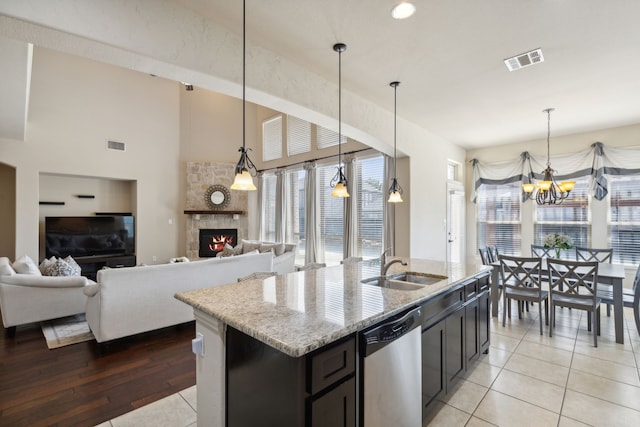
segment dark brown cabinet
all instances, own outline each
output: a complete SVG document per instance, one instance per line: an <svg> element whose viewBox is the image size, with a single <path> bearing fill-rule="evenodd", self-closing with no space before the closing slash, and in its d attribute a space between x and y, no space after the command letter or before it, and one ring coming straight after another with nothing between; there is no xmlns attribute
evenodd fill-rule
<svg viewBox="0 0 640 427"><path fill-rule="evenodd" d="M449 392L453 384L466 370L470 362L484 352L488 351L490 339L489 330L490 303L488 282L489 272L460 283L449 291L428 301L422 306L423 314L422 345L422 391L423 416L428 411L430 404L440 396Z"/></svg>
<svg viewBox="0 0 640 427"><path fill-rule="evenodd" d="M252 426L274 426L355 427L356 420L355 385L355 337L351 336L302 357L293 358L233 328L227 327L226 366L227 386L226 395L227 425L235 427Z"/></svg>

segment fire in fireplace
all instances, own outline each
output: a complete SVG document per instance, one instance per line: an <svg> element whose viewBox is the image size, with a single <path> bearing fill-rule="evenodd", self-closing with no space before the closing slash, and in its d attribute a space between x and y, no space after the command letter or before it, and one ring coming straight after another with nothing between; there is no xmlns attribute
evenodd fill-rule
<svg viewBox="0 0 640 427"><path fill-rule="evenodd" d="M232 246L236 246L237 242L237 229L199 229L199 257L215 257L217 253L223 250L226 244Z"/></svg>

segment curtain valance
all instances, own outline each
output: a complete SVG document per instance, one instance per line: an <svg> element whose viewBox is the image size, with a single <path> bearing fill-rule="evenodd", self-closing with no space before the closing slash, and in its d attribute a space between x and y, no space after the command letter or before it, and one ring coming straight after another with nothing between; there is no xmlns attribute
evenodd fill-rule
<svg viewBox="0 0 640 427"><path fill-rule="evenodd" d="M640 174L640 148L623 148L605 147L602 142L594 142L590 148L576 153L552 157L550 162L554 170L554 177L558 182L585 176L591 176L591 192L597 200L602 200L608 194L608 183L605 175L623 175ZM472 159L473 171L473 181L472 202L476 202L478 188L483 184L506 184L516 182L528 183L543 179L542 171L547 167L547 157L534 155L528 152L523 152L518 159L503 162L485 163L477 159ZM528 200L527 193L522 192L522 201Z"/></svg>

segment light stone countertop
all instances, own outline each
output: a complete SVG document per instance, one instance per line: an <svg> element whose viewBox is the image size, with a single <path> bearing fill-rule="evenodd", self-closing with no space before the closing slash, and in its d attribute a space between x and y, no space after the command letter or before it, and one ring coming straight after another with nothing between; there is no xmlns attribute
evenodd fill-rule
<svg viewBox="0 0 640 427"><path fill-rule="evenodd" d="M380 264L377 260L286 274L273 277L177 293L175 297L194 308L223 322L267 344L292 357L298 357L357 331L361 330L401 311L415 306L465 280L482 272L490 271L490 267L473 264L466 265L436 261L403 258L409 263L406 267L396 262L389 270L388 274L409 271L426 273L448 277L415 291L389 289L361 283L361 280L379 275Z"/></svg>

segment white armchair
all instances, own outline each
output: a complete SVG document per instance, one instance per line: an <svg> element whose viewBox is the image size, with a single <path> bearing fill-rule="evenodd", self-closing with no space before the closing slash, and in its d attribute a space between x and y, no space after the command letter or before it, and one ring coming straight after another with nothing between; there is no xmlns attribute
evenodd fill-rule
<svg viewBox="0 0 640 427"><path fill-rule="evenodd" d="M2 257L0 261L0 265L4 274L0 274L0 307L3 325L11 337L15 334L16 326L73 315L85 312L87 298L84 294L83 290L86 285L93 282L82 276L65 277L55 276L42 276L30 274L10 274L11 270L5 267L10 264L8 258Z"/></svg>

